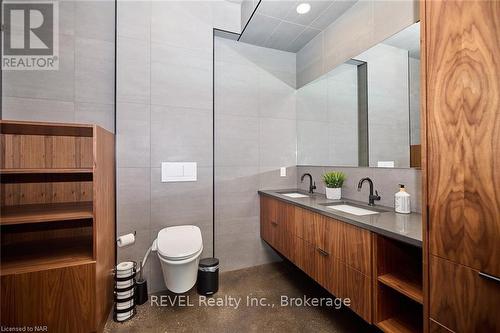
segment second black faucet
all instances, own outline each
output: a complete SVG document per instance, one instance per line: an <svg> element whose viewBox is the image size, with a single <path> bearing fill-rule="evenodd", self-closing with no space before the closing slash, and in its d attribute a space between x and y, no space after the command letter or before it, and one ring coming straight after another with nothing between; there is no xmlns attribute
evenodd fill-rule
<svg viewBox="0 0 500 333"><path fill-rule="evenodd" d="M374 201L377 200L377 201L381 199L382 198L378 195L378 191L375 190L375 196L373 193L373 182L369 177L365 177L360 180L357 187L358 191L361 191L362 186L365 181L367 181L369 184L370 193L369 194L369 205L371 206L375 205Z"/></svg>

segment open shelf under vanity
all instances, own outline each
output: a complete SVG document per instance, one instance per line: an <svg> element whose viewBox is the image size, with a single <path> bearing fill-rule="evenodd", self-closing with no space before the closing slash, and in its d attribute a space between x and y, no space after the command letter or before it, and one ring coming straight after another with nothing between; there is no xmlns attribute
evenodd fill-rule
<svg viewBox="0 0 500 333"><path fill-rule="evenodd" d="M423 297L422 248L397 241L377 234L374 240L374 264L373 295L375 304L374 309L374 324L383 331L390 333L394 332L414 333L423 331Z"/></svg>

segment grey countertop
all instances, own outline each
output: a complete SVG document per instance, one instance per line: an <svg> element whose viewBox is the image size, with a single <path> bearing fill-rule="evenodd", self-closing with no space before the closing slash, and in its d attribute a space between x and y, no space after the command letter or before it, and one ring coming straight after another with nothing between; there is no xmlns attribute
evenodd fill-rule
<svg viewBox="0 0 500 333"><path fill-rule="evenodd" d="M346 213L328 208L321 204L330 203L336 203L343 201L364 207L369 210L371 208L365 203L348 199L332 200L327 199L325 195L316 193L311 195L301 190L295 189L281 189L279 190L264 190L258 191L259 194L269 196L294 205L299 206L336 219L374 232L406 243L420 247L422 246L422 215L417 213L405 214L395 213L393 209L388 207L376 206L374 207L384 210L378 214L359 216ZM280 193L296 192L308 195L308 198L291 198Z"/></svg>

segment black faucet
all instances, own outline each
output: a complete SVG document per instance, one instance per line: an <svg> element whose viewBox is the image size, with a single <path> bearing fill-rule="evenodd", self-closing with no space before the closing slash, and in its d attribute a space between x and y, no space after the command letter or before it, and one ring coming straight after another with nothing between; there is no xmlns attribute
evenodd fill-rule
<svg viewBox="0 0 500 333"><path fill-rule="evenodd" d="M309 193L314 193L314 189L316 189L315 181L314 183L312 177L310 173L306 173L301 176L301 182L303 182L305 177L308 176L309 176L310 181L309 188Z"/></svg>
<svg viewBox="0 0 500 333"><path fill-rule="evenodd" d="M367 181L369 184L370 189L369 200L369 205L371 206L375 205L374 201L377 200L377 201L381 199L382 198L378 195L378 191L375 191L375 196L373 193L373 184L372 180L368 177L365 177L360 180L357 187L358 191L361 191L362 186L365 181Z"/></svg>

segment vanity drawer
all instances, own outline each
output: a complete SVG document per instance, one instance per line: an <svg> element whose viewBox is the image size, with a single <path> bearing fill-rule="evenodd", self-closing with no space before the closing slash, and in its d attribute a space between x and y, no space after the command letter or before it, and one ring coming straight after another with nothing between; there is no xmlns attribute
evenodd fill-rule
<svg viewBox="0 0 500 333"><path fill-rule="evenodd" d="M295 223L293 230L297 237L301 238L349 265L367 275L371 275L371 240L372 236L370 231L337 220L296 206L295 211Z"/></svg>
<svg viewBox="0 0 500 333"><path fill-rule="evenodd" d="M372 302L371 283L371 278L352 268L337 259L332 259L332 277L328 289L336 296L342 298L348 298L351 300L351 304L350 308L361 317L368 322L371 323L371 306Z"/></svg>
<svg viewBox="0 0 500 333"><path fill-rule="evenodd" d="M277 200L265 197L261 197L261 237L277 250L286 256L290 253L290 240L288 237L290 226L289 226L294 220L294 207L285 203L281 202Z"/></svg>
<svg viewBox="0 0 500 333"><path fill-rule="evenodd" d="M351 267L363 273L363 274L371 276L372 233L370 231L330 218L326 221L329 222L330 228L328 232L330 233L329 251L342 261Z"/></svg>
<svg viewBox="0 0 500 333"><path fill-rule="evenodd" d="M337 236L338 234L338 223L332 223L332 220L325 216L306 209L295 207L295 224L293 229L296 236L312 244L316 247L327 252L331 252L333 249L333 243L338 242Z"/></svg>
<svg viewBox="0 0 500 333"><path fill-rule="evenodd" d="M312 278L316 277L315 276L315 260L314 262L315 249L313 245L295 236L295 244L293 259L293 263Z"/></svg>
<svg viewBox="0 0 500 333"><path fill-rule="evenodd" d="M430 260L430 317L437 322L456 332L500 332L500 321L498 317L498 310L500 306L500 281L496 281L493 277L482 276L478 271L431 255ZM459 287L456 282L460 281Z"/></svg>

